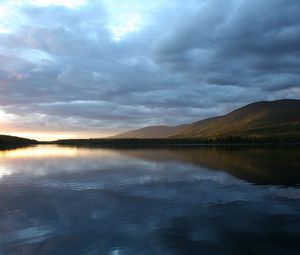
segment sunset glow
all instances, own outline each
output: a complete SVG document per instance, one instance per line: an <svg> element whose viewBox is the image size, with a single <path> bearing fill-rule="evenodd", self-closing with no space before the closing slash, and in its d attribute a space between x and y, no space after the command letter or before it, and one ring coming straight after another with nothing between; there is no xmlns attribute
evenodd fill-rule
<svg viewBox="0 0 300 255"><path fill-rule="evenodd" d="M112 158L117 156L120 157L119 153L116 151L108 149L98 149L93 151L83 148L70 147L62 146L60 147L52 145L41 145L37 146L32 146L24 148L19 148L15 150L0 151L0 176L2 170L2 175L8 175L10 172L7 167L1 170L1 162L12 159L34 159L39 158L43 159L48 158L66 158L70 157L72 158L89 157L101 159L105 159Z"/></svg>
<svg viewBox="0 0 300 255"><path fill-rule="evenodd" d="M75 148L70 148L45 146L42 146L38 147L34 147L15 150L9 151L4 152L5 157L8 158L28 158L26 159L35 158L47 158L51 157L55 158L60 157L76 157L78 154L78 150Z"/></svg>

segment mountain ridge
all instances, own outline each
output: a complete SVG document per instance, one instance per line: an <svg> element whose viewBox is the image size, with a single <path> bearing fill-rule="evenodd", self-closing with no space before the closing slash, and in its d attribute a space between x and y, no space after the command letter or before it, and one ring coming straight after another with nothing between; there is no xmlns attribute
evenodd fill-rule
<svg viewBox="0 0 300 255"><path fill-rule="evenodd" d="M7 135L0 135L0 148L13 147L22 146L33 145L38 143L38 141L31 139L30 139L19 137Z"/></svg>
<svg viewBox="0 0 300 255"><path fill-rule="evenodd" d="M163 138L171 135L174 134L174 135L181 129L185 127L185 125L175 126L174 127L170 126L166 126L160 125L162 126L150 126L134 130L130 130L126 132L114 136L111 138L119 138L117 139L124 138Z"/></svg>
<svg viewBox="0 0 300 255"><path fill-rule="evenodd" d="M263 101L255 102L234 110L225 115L213 117L197 121L190 124L185 124L173 127L166 126L165 132L160 132L159 127L162 126L151 126L125 132L112 137L113 138L191 138L215 140L231 137L251 138L262 138L295 136L300 137L300 100L296 99L280 99L282 100L270 101ZM148 129L154 131L154 127L161 133L156 136L155 132L147 133Z"/></svg>

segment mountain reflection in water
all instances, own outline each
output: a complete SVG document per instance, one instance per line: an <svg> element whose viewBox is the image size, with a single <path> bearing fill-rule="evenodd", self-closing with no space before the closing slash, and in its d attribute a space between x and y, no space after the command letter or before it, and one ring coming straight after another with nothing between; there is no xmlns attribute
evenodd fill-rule
<svg viewBox="0 0 300 255"><path fill-rule="evenodd" d="M179 149L173 148L174 149L136 150L123 152L127 155L152 161L162 161L171 160L189 163L206 167L212 169L223 170L241 179L243 179L256 184L269 184L289 186L300 184L300 148L296 146L262 146L258 147L254 146L202 146L204 147Z"/></svg>
<svg viewBox="0 0 300 255"><path fill-rule="evenodd" d="M26 148L0 152L0 254L8 255L81 254L249 254L298 254L300 250L300 172L300 149L296 146L283 147L223 146L211 146L196 148L142 149L112 149L61 147L52 145Z"/></svg>

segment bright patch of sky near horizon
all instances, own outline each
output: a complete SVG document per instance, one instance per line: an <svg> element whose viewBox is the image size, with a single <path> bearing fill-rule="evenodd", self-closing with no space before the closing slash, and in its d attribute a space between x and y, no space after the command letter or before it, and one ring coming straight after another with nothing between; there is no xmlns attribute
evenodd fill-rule
<svg viewBox="0 0 300 255"><path fill-rule="evenodd" d="M188 0L184 2L177 0L155 0L151 1L127 0L1 0L0 4L0 60L3 64L0 68L0 133L19 134L34 138L43 139L106 136L130 129L151 125L177 125L224 113L253 101L300 97L300 65L299 56L300 21L299 17L300 3L295 0L288 2L281 0L255 0L251 1L235 0Z"/></svg>

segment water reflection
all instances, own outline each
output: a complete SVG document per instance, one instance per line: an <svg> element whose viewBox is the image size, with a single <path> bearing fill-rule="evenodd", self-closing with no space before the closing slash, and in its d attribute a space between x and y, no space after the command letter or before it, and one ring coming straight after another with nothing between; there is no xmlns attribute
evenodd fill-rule
<svg viewBox="0 0 300 255"><path fill-rule="evenodd" d="M127 150L125 153L130 156L147 159L153 161L160 161L173 160L190 163L211 168L225 171L239 178L258 184L266 184L283 185L287 186L300 184L300 148L297 146L236 146L206 146L198 148L173 149L137 150Z"/></svg>
<svg viewBox="0 0 300 255"><path fill-rule="evenodd" d="M195 149L165 149L131 150L91 149L48 146L40 146L1 153L0 159L0 254L23 254L28 255L65 254L195 254L297 254L300 249L300 190L297 186L299 182L299 149L295 147L207 147Z"/></svg>
<svg viewBox="0 0 300 255"><path fill-rule="evenodd" d="M34 158L63 157L76 157L78 154L78 150L75 148L60 147L56 146L47 145L43 146L38 146L28 147L12 150L4 150L0 151L1 153L2 158Z"/></svg>

